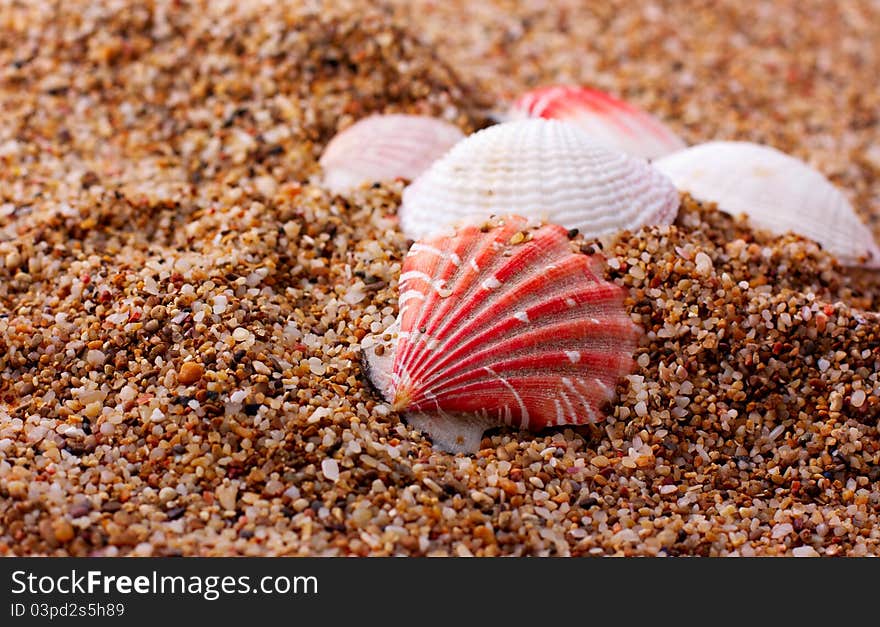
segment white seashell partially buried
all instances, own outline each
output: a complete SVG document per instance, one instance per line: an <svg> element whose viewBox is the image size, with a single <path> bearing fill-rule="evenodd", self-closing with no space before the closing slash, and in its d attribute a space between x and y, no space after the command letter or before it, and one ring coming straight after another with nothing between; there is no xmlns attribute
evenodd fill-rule
<svg viewBox="0 0 880 627"><path fill-rule="evenodd" d="M418 239L446 231L451 225L476 218L514 214L579 230L587 238L603 238L627 229L634 230L648 224L670 224L677 215L679 195L670 181L644 160L613 151L594 142L580 129L564 122L538 118L504 123L479 131L460 142L404 190L402 206L399 213L402 230L410 239Z"/></svg>
<svg viewBox="0 0 880 627"><path fill-rule="evenodd" d="M688 192L696 199L716 203L720 210L733 215L746 214L755 226L780 234L790 231L814 240L834 255L845 265L864 265L870 267L880 267L880 251L869 228L863 224L843 194L819 172L802 161L770 147L747 142L719 141L697 145L657 160L654 165L671 179L679 189Z"/></svg>
<svg viewBox="0 0 880 627"><path fill-rule="evenodd" d="M334 193L343 193L365 183L394 180L398 178L413 180L455 144L464 137L462 131L450 123L432 117L403 114L369 115L336 135L327 145L320 159L324 172L324 185Z"/></svg>

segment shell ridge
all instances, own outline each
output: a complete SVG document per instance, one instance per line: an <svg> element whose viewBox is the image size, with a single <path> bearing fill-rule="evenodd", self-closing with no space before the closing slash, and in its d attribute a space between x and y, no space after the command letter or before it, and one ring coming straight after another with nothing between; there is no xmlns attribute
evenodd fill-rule
<svg viewBox="0 0 880 627"><path fill-rule="evenodd" d="M585 313L600 313L595 311L595 305L621 305L624 293L616 286L593 283L573 290L561 281L559 275L552 275L551 284L554 291L550 292L542 309L536 309L526 302L518 302L519 308L524 308L530 315L532 325L541 324L546 317L565 313L565 320L574 320ZM434 362L430 368L413 372L414 376L428 377L451 361L460 357L487 337L493 337L499 342L503 342L512 334L516 333L519 325L511 324L510 319L506 318L496 324L481 327L480 331L466 336L463 328L445 339L439 348L442 357ZM545 277L537 276L523 287L534 289L540 287ZM487 307L480 315L490 321L500 313ZM588 299L590 307L585 306ZM482 319L476 322L484 323Z"/></svg>
<svg viewBox="0 0 880 627"><path fill-rule="evenodd" d="M522 398L514 387L503 377L490 368L486 367L485 369L488 373L496 378L502 385L508 389L517 402L520 408L520 412L521 427L527 429L529 425L529 414L528 409ZM504 423L511 424L512 420L512 416L509 415L505 417Z"/></svg>
<svg viewBox="0 0 880 627"><path fill-rule="evenodd" d="M457 315L446 315L445 322L434 328L433 336L439 340L438 348L439 352L448 353L452 344L460 339L466 328L472 328L474 334L478 335L487 321L491 321L493 314L497 315L506 304L508 308L517 306L516 301L510 303L509 296L515 296L516 290L521 290L528 287L529 283L541 281L541 277L524 277L522 281L506 281L503 290L496 293L495 308L493 309L493 301L482 299L480 303L471 309L460 310ZM554 255L557 249L549 248L542 252L541 258ZM409 363L413 368L413 375L418 376L422 371L417 364ZM472 288L463 295L464 300L468 300L477 290ZM562 280L564 276L561 271L554 275L555 280ZM544 231L555 234L559 237L560 231ZM448 308L444 310L444 315L448 313ZM466 320L469 326L462 324ZM524 280L527 285L522 285ZM492 275L498 274L499 270ZM452 334L448 335L451 330Z"/></svg>
<svg viewBox="0 0 880 627"><path fill-rule="evenodd" d="M627 229L637 222L644 223L659 215L674 214L678 206L678 197L671 182L644 160L613 152L594 142L582 130L559 121L537 118L495 126L477 132L455 146L404 190L400 215L401 226L408 236L418 240L467 217L512 212L557 223L567 228L578 228L587 237L600 235L590 230L599 215L610 219L608 230L618 221L625 221Z"/></svg>
<svg viewBox="0 0 880 627"><path fill-rule="evenodd" d="M462 297L458 300L448 300L435 308L429 320L421 320L420 328L424 327L433 338L439 339L448 325L468 314L468 309L459 312L457 317L450 317L451 311L455 311L456 302L469 303L474 292L477 292L479 287L475 281L471 281L467 290L463 293L455 294ZM474 232L474 239L469 246L466 253L462 255L461 272L457 278L461 280L470 270L473 266L480 267L476 259L482 259L488 256L492 256L493 246L509 232L516 231L519 227L524 226L524 220L511 220L493 237L480 237ZM433 351L425 344L420 347L411 346L402 363L406 365L415 377L419 364ZM480 271L494 275L491 268L482 268ZM504 262L494 257L497 261L495 265L500 265ZM444 319L448 320L447 324L443 324Z"/></svg>
<svg viewBox="0 0 880 627"><path fill-rule="evenodd" d="M454 264L451 256L445 259L437 256L430 256L426 259L420 259L416 267L420 268L431 269L433 274L420 270L409 270L409 264L405 263L405 271L401 274L400 289L410 289L409 281L414 279L422 282L431 287L431 293L424 293L418 308L406 322L401 324L409 328L414 328L419 332L419 336L410 336L400 343L395 357L395 369L400 364L406 364L412 349L416 345L424 327L424 319L426 314L430 314L437 302L452 293L446 287L448 281L454 279L456 265ZM451 267L451 276L444 276ZM444 278L433 278L438 275Z"/></svg>
<svg viewBox="0 0 880 627"><path fill-rule="evenodd" d="M578 362L579 368L574 364L565 364L566 359L562 350L554 349L537 350L531 354L535 363L544 367L533 377L544 378L549 375L565 375L587 366L597 369L615 369L622 365L615 362L613 358L602 354L602 349L607 350L614 349L616 345L599 346L599 350L588 350L583 347L580 351L581 358ZM481 371L488 366L494 369L512 368L521 364L528 350L521 350L514 353L503 353L501 361L476 361L472 363L458 375L444 381L439 385L433 387L433 381L420 380L421 389L428 389L433 396L440 398L447 390L456 388L466 383L476 383L484 380L481 376ZM629 335L622 332L616 337L619 345L634 349L635 343ZM578 347L580 342L589 338L569 338L569 342L562 346L573 349ZM418 397L414 397L414 402L418 403ZM623 322L620 326L625 329Z"/></svg>
<svg viewBox="0 0 880 627"><path fill-rule="evenodd" d="M591 407L589 402L575 386L570 377L562 377L561 381L565 389L569 393L571 393L578 402L580 407L583 407L588 418L595 415ZM577 416L581 416L579 412Z"/></svg>
<svg viewBox="0 0 880 627"><path fill-rule="evenodd" d="M580 368L587 364L597 368L616 366L593 355L584 342L593 341L599 350L613 348L615 343L635 345L637 334L632 321L627 317L621 316L603 321L586 319L575 325L579 312L569 313L566 317L557 318L555 324L536 328L532 324L528 331L519 332L520 325L511 324L501 338L495 338L491 347L470 352L473 347L483 341L485 337L474 337L450 351L443 353L443 357L429 371L413 375L424 388L438 394L445 389L471 377L487 364L495 368L518 365L523 356L530 354L535 362L541 362L544 370L551 369L556 370L573 367L567 358L563 359L565 350L578 350L580 355L578 362ZM460 374L435 385L444 374L442 369L448 362L458 359ZM554 369L543 363L541 356L545 351L551 353L561 365ZM610 339L604 344L596 335L606 332ZM542 336L550 339L541 343Z"/></svg>
<svg viewBox="0 0 880 627"><path fill-rule="evenodd" d="M412 310L408 307L400 307L398 317L402 331L413 329L417 331L421 328L420 321L426 311L434 301L438 291L434 276L435 271L441 260L434 257L426 259L420 259L417 264L413 258L407 255L398 284L401 294L413 291L421 293L422 297L417 308ZM395 352L394 369L399 370L398 364L405 359L409 347L415 340L412 333L403 334ZM424 287L420 290L418 285L411 285L411 281L418 281L433 288L428 292ZM445 286L445 281L441 287Z"/></svg>
<svg viewBox="0 0 880 627"><path fill-rule="evenodd" d="M493 363L475 368L461 374L455 378L444 382L442 388L434 388L430 390L431 399L424 395L414 397L413 406L420 407L428 401L442 400L456 395L461 390L469 387L478 386L492 382L492 378L484 376L484 369L489 366L494 372L506 368L511 368L522 362L521 357L517 359ZM542 358L536 357L535 361L545 366L544 370L531 372L525 370L516 377L521 384L538 381L546 385L556 377L575 376L584 366L577 368L573 364L568 367L558 366L559 362L564 358L559 351L549 351L539 354ZM597 368L617 368L622 365L610 358L601 358L596 352L589 355L589 359L585 360L584 364ZM628 346L628 342L622 342L622 346ZM604 392L598 396L605 397ZM608 350L616 347L605 347Z"/></svg>
<svg viewBox="0 0 880 627"><path fill-rule="evenodd" d="M484 238L468 241L468 237L460 237L458 241L466 243L466 250L456 256L465 262L454 266L458 272L454 271L451 280L460 279L470 266L467 262L471 261L482 252L488 253L491 243ZM433 332L436 320L442 318L455 301L441 302L439 306L432 300L426 299L421 308L417 320L419 329L424 328L427 333L429 322L431 331ZM400 365L412 371L413 366L428 350L425 344L418 345L414 340L403 346L400 356ZM478 231L473 227L466 227L465 233L475 235ZM435 267L443 261L439 258L432 257Z"/></svg>

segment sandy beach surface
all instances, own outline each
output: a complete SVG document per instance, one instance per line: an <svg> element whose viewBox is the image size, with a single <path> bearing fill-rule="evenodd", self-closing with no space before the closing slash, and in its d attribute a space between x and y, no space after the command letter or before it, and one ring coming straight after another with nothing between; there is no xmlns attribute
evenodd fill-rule
<svg viewBox="0 0 880 627"><path fill-rule="evenodd" d="M614 93L654 113L690 143L732 138L766 143L806 160L836 183L880 236L880 5L870 1L682 2L397 1L390 3L0 1L0 555L449 555L453 556L728 555L865 556L880 553L880 331L878 274L843 268L814 242L789 234L778 238L685 197L676 224L628 233L607 250L607 278L627 289L626 308L645 331L632 374L621 381L607 420L598 426L522 432L507 428L488 432L475 456L445 454L374 395L359 365L360 342L395 320L401 260L409 247L395 220L403 182L390 182L336 197L321 186L317 158L334 133L373 111L432 113L472 132L526 88L553 83L586 84Z"/></svg>

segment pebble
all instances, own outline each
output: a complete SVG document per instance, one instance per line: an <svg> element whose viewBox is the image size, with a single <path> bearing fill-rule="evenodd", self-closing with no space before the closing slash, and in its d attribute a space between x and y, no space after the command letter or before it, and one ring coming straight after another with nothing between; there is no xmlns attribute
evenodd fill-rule
<svg viewBox="0 0 880 627"><path fill-rule="evenodd" d="M792 553L794 557L819 557L820 555L813 547L809 546L800 546L792 549Z"/></svg>
<svg viewBox="0 0 880 627"><path fill-rule="evenodd" d="M775 539L779 539L784 537L793 533L793 526L789 523L781 523L774 526L771 533L771 537Z"/></svg>
<svg viewBox="0 0 880 627"><path fill-rule="evenodd" d="M178 373L178 383L185 385L190 385L200 380L203 376L205 371L203 365L191 361L183 363Z"/></svg>
<svg viewBox="0 0 880 627"><path fill-rule="evenodd" d="M866 398L866 394L864 390L859 389L853 392L851 398L851 403L853 407L859 408L863 406L865 402Z"/></svg>
<svg viewBox="0 0 880 627"><path fill-rule="evenodd" d="M91 512L92 507L90 502L86 501L81 501L74 504L68 509L68 513L71 518L78 518L86 515Z"/></svg>
<svg viewBox="0 0 880 627"><path fill-rule="evenodd" d="M335 482L339 479L339 468L337 462L332 459L324 459L321 464L322 472L325 477L329 480Z"/></svg>
<svg viewBox="0 0 880 627"><path fill-rule="evenodd" d="M6 489L10 497L17 499L24 499L27 495L27 485L25 482L18 480L12 480L7 483Z"/></svg>
<svg viewBox="0 0 880 627"><path fill-rule="evenodd" d="M227 510L234 510L236 506L236 502L238 490L237 486L233 485L223 485L217 487L215 491L216 496L222 507Z"/></svg>
<svg viewBox="0 0 880 627"><path fill-rule="evenodd" d="M106 359L106 355L102 351L98 350L89 350L86 357L86 361L92 366L100 366L104 364Z"/></svg>
<svg viewBox="0 0 880 627"><path fill-rule="evenodd" d="M72 525L66 520L62 519L56 521L53 525L55 538L58 542L65 543L71 541L75 536L75 531Z"/></svg>
<svg viewBox="0 0 880 627"><path fill-rule="evenodd" d="M245 342L251 339L252 335L246 328L242 327L237 327L233 332L232 336L235 341L241 343Z"/></svg>
<svg viewBox="0 0 880 627"><path fill-rule="evenodd" d="M264 493L268 496L273 497L281 495L284 491L284 484L277 480L274 479L267 482L264 489Z"/></svg>
<svg viewBox="0 0 880 627"><path fill-rule="evenodd" d="M228 299L225 295L221 294L214 297L212 306L212 310L215 315L222 315L227 310L228 304Z"/></svg>
<svg viewBox="0 0 880 627"><path fill-rule="evenodd" d="M707 276L713 271L713 264L711 259L705 252L698 252L694 259L697 273L701 276Z"/></svg>

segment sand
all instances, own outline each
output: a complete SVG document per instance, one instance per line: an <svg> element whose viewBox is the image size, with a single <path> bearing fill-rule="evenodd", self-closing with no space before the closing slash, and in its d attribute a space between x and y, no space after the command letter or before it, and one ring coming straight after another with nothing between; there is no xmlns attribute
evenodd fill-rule
<svg viewBox="0 0 880 627"><path fill-rule="evenodd" d="M360 341L394 321L401 259L409 246L396 223L401 181L334 196L320 185L317 157L334 133L374 110L436 114L472 132L519 90L551 82L585 83L610 91L654 112L691 143L722 138L764 142L805 159L833 179L872 225L880 214L880 94L871 89L880 66L880 16L874 2L674 3L481 3L334 3L332 10L311 4L172 2L131 8L124 2L13 3L0 2L0 555L874 555L880 550L879 324L875 314L880 290L873 274L845 269L814 243L792 235L777 238L686 198L676 224L629 233L607 251L607 277L629 290L625 306L645 330L633 374L622 380L605 424L532 433L503 429L487 433L476 456L443 454L374 395L357 363Z"/></svg>

